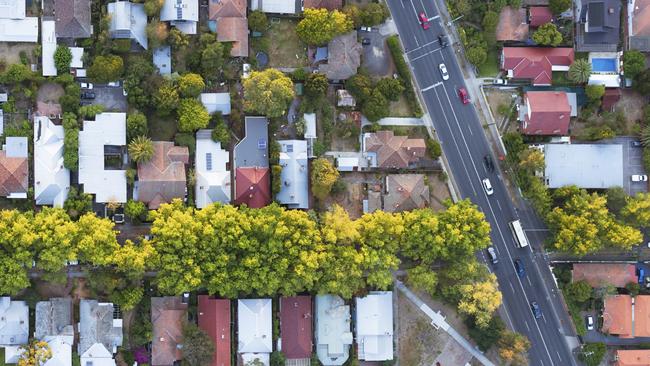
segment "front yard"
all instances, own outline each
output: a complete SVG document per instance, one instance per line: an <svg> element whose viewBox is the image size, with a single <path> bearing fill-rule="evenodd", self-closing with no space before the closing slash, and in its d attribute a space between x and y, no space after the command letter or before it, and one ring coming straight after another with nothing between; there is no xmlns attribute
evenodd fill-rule
<svg viewBox="0 0 650 366"><path fill-rule="evenodd" d="M486 61L478 67L479 75L481 77L495 77L499 73L498 56L497 50L494 47L488 50Z"/></svg>

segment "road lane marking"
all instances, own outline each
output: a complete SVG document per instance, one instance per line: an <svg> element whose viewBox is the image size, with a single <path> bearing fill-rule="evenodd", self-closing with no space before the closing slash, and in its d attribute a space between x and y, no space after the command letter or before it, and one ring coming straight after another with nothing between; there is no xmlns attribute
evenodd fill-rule
<svg viewBox="0 0 650 366"><path fill-rule="evenodd" d="M423 46L418 47L406 52L406 54L408 54L412 52L416 51L425 47L432 44L438 43L437 39L436 41L435 39L434 41L432 41L422 45Z"/></svg>
<svg viewBox="0 0 650 366"><path fill-rule="evenodd" d="M415 34L413 36L415 40L417 46L419 47L419 43L417 38Z"/></svg>
<svg viewBox="0 0 650 366"><path fill-rule="evenodd" d="M428 22L429 21L435 20L441 17L438 15L435 16L430 18L428 18Z"/></svg>
<svg viewBox="0 0 650 366"><path fill-rule="evenodd" d="M558 358L561 362L562 360L562 359L559 353L559 351L556 351L556 352L558 356Z"/></svg>
<svg viewBox="0 0 650 366"><path fill-rule="evenodd" d="M527 329L528 329L529 333L531 331L527 321L524 321L525 324Z"/></svg>
<svg viewBox="0 0 650 366"><path fill-rule="evenodd" d="M440 85L442 85L442 82L438 82L436 83L431 85L423 89L421 89L421 92L424 92L434 88Z"/></svg>
<svg viewBox="0 0 650 366"><path fill-rule="evenodd" d="M497 204L500 211L502 211L502 206L501 208L500 202L501 201L497 200Z"/></svg>
<svg viewBox="0 0 650 366"><path fill-rule="evenodd" d="M526 277L529 284L532 289L532 282L530 281L530 277L526 276L528 277Z"/></svg>
<svg viewBox="0 0 650 366"><path fill-rule="evenodd" d="M544 314L543 316L542 314L542 317L545 323L547 323L547 321Z"/></svg>
<svg viewBox="0 0 650 366"><path fill-rule="evenodd" d="M511 281L508 281L509 284L511 288L512 292L516 294L516 292L513 285Z"/></svg>
<svg viewBox="0 0 650 366"><path fill-rule="evenodd" d="M411 63L416 61L420 59L435 53L436 52L440 50L441 50L441 48L437 48L435 49L427 52L421 55L415 57L411 59L409 56L409 58L411 61ZM443 60L444 62L444 58L443 56Z"/></svg>

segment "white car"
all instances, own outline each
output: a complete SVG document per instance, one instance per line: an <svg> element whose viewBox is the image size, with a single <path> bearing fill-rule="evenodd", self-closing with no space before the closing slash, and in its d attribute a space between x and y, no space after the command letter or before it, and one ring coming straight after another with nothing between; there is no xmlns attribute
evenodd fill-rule
<svg viewBox="0 0 650 366"><path fill-rule="evenodd" d="M646 175L632 175L631 178L632 182L647 182L648 180L648 176Z"/></svg>
<svg viewBox="0 0 650 366"><path fill-rule="evenodd" d="M594 330L594 319L592 315L588 315L586 318L586 326L587 330Z"/></svg>
<svg viewBox="0 0 650 366"><path fill-rule="evenodd" d="M482 180L482 184L485 191L488 196L493 194L493 188L492 188L490 180L487 178L486 178Z"/></svg>
<svg viewBox="0 0 650 366"><path fill-rule="evenodd" d="M92 83L81 82L80 85L81 88L84 89L93 89L93 87L94 87Z"/></svg>
<svg viewBox="0 0 650 366"><path fill-rule="evenodd" d="M443 80L447 80L449 79L449 75L447 71L446 67L444 63L442 63L439 65L439 69Z"/></svg>
<svg viewBox="0 0 650 366"><path fill-rule="evenodd" d="M115 81L113 82L109 82L107 85L110 87L119 87L120 85L120 81Z"/></svg>

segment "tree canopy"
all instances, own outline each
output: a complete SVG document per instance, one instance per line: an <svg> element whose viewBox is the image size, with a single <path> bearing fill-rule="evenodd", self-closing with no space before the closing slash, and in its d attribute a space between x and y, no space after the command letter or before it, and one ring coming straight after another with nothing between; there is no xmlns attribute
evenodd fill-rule
<svg viewBox="0 0 650 366"><path fill-rule="evenodd" d="M332 187L340 175L338 171L330 161L324 158L320 158L313 161L311 171L312 192L314 196L320 199L323 199L329 195Z"/></svg>
<svg viewBox="0 0 650 366"><path fill-rule="evenodd" d="M72 54L68 46L62 45L58 45L55 51L54 56L54 60L56 69L58 74L64 74L69 72L70 68L70 64L72 60Z"/></svg>
<svg viewBox="0 0 650 366"><path fill-rule="evenodd" d="M552 23L547 23L542 25L533 33L532 37L533 41L539 45L547 46L551 46L555 47L561 44L563 40L562 34L558 30L556 25Z"/></svg>
<svg viewBox="0 0 650 366"><path fill-rule="evenodd" d="M293 83L291 79L278 70L270 68L263 71L255 71L243 82L244 90L244 108L248 111L262 114L268 117L279 117L285 114L290 102L294 99L294 94Z"/></svg>
<svg viewBox="0 0 650 366"><path fill-rule="evenodd" d="M646 59L644 54L637 50L629 50L624 52L623 59L623 68L626 78L634 79L639 73L646 69L645 65L646 63Z"/></svg>
<svg viewBox="0 0 650 366"><path fill-rule="evenodd" d="M96 56L88 70L88 75L90 79L100 83L106 83L120 79L124 71L124 66L123 59L119 56L109 54L105 56Z"/></svg>
<svg viewBox="0 0 650 366"><path fill-rule="evenodd" d="M181 96L188 98L193 97L198 97L205 87L205 83L203 79L200 75L193 73L187 73L178 78L178 85Z"/></svg>
<svg viewBox="0 0 650 366"><path fill-rule="evenodd" d="M569 79L577 83L581 83L582 84L588 81L591 74L591 64L587 60L583 59L578 59L573 62L569 69L568 73Z"/></svg>
<svg viewBox="0 0 650 366"><path fill-rule="evenodd" d="M193 132L199 129L207 127L210 120L210 116L204 106L197 99L191 98L185 98L180 101L178 112L178 130L181 132Z"/></svg>
<svg viewBox="0 0 650 366"><path fill-rule="evenodd" d="M298 24L296 28L296 32L302 41L310 45L324 45L337 36L351 31L353 24L352 20L348 18L346 14L337 10L329 11L326 9L314 9L308 8L304 10L303 18Z"/></svg>

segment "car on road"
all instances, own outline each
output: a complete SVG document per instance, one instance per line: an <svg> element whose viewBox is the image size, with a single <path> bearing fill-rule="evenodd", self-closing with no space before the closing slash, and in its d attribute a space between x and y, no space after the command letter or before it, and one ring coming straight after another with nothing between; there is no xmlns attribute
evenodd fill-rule
<svg viewBox="0 0 650 366"><path fill-rule="evenodd" d="M463 104L467 104L470 102L467 90L466 89L461 87L461 88L458 89L458 94Z"/></svg>
<svg viewBox="0 0 650 366"><path fill-rule="evenodd" d="M587 315L585 319L586 329L590 331L593 330L594 330L594 319L592 315Z"/></svg>
<svg viewBox="0 0 650 366"><path fill-rule="evenodd" d="M482 184L485 191L488 196L492 195L493 193L493 188L489 179L488 178L484 178L482 181Z"/></svg>
<svg viewBox="0 0 650 366"><path fill-rule="evenodd" d="M371 44L371 40L368 38L363 38L361 43L363 44L361 45L369 45Z"/></svg>
<svg viewBox="0 0 650 366"><path fill-rule="evenodd" d="M438 36L438 40L440 44L441 48L444 48L448 46L448 44L447 37L445 35L441 34Z"/></svg>
<svg viewBox="0 0 650 366"><path fill-rule="evenodd" d="M631 146L634 147L642 147L642 143L639 141L633 140L635 141L631 141Z"/></svg>
<svg viewBox="0 0 650 366"><path fill-rule="evenodd" d="M419 20L421 25L424 30L428 30L430 27L429 21L425 13L424 12L420 12L418 15Z"/></svg>
<svg viewBox="0 0 650 366"><path fill-rule="evenodd" d="M514 261L514 265L517 275L521 278L523 278L525 275L525 269L520 259L515 259Z"/></svg>
<svg viewBox="0 0 650 366"><path fill-rule="evenodd" d="M541 310L539 306L536 302L532 301L530 305L531 307L532 312L535 318L537 319L541 318L542 314Z"/></svg>
<svg viewBox="0 0 650 366"><path fill-rule="evenodd" d="M493 80L493 84L498 85L507 85L508 83L507 79L500 79L498 78Z"/></svg>
<svg viewBox="0 0 650 366"><path fill-rule="evenodd" d="M442 64L439 64L439 70L441 74L443 80L447 80L449 79L449 75L447 71L446 67L444 63L440 63Z"/></svg>
<svg viewBox="0 0 650 366"><path fill-rule="evenodd" d="M485 155L483 159L487 170L490 172L493 172L494 170L494 166L491 158L489 155Z"/></svg>
<svg viewBox="0 0 650 366"><path fill-rule="evenodd" d="M631 178L632 182L647 182L648 180L648 176L646 175L632 175Z"/></svg>
<svg viewBox="0 0 650 366"><path fill-rule="evenodd" d="M92 83L82 82L81 81L80 86L83 89L93 89L94 87Z"/></svg>
<svg viewBox="0 0 650 366"><path fill-rule="evenodd" d="M488 254L493 265L498 263L498 259L494 247L491 246L487 248L487 250Z"/></svg>
<svg viewBox="0 0 650 366"><path fill-rule="evenodd" d="M81 98L84 99L95 99L96 96L94 92L90 91L85 91L81 93Z"/></svg>

